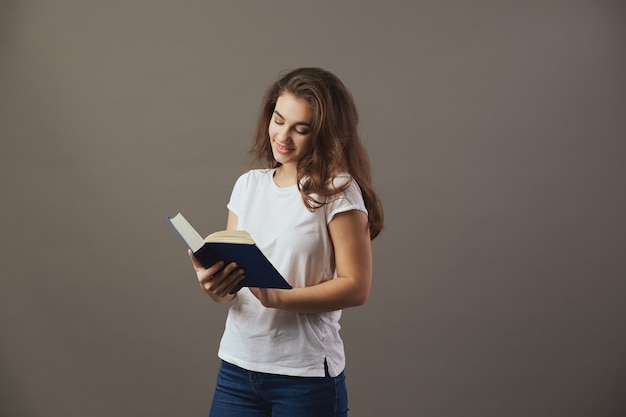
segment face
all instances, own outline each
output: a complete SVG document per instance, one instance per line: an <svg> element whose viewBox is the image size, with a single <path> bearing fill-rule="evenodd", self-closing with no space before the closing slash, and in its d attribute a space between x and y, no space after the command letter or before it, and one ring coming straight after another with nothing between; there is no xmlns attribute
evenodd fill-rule
<svg viewBox="0 0 626 417"><path fill-rule="evenodd" d="M273 155L276 160L284 166L289 165L296 166L299 160L304 156L308 154L312 146L311 129L313 114L311 107L305 100L298 98L291 94L285 92L280 95L277 100L274 112L270 121L269 128L269 134Z"/></svg>

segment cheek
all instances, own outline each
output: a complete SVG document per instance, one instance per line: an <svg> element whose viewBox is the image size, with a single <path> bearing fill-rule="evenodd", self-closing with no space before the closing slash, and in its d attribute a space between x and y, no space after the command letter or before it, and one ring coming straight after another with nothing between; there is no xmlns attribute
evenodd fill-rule
<svg viewBox="0 0 626 417"><path fill-rule="evenodd" d="M270 124L268 128L268 135L270 136L270 140L271 138L272 140L277 133L277 131L276 127L271 124Z"/></svg>

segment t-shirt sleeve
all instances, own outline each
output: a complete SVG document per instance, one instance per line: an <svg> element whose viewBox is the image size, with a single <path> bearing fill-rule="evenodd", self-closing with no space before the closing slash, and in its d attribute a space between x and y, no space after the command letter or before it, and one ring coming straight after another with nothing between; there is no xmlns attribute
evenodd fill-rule
<svg viewBox="0 0 626 417"><path fill-rule="evenodd" d="M227 204L227 208L236 215L239 216L241 212L241 208L243 207L243 200L245 193L245 189L247 181L247 174L243 174L238 178L233 187L229 201Z"/></svg>
<svg viewBox="0 0 626 417"><path fill-rule="evenodd" d="M353 210L358 210L367 214L368 212L366 208L361 190L356 181L350 177L339 178L339 181L350 181L350 185L342 192L332 197L330 202L324 206L326 211L326 222L330 223L334 216L340 213Z"/></svg>

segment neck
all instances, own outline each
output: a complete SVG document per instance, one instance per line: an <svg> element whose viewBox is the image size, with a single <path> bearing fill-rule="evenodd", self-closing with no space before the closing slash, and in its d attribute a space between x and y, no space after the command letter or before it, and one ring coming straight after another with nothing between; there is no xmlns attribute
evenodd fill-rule
<svg viewBox="0 0 626 417"><path fill-rule="evenodd" d="M274 180L278 186L283 187L290 186L296 184L297 180L297 172L296 167L282 165L275 170L274 176Z"/></svg>

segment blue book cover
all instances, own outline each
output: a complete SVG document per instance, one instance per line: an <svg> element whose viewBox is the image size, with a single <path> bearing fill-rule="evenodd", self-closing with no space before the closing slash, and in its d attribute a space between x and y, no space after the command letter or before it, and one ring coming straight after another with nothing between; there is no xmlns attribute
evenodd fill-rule
<svg viewBox="0 0 626 417"><path fill-rule="evenodd" d="M291 289L292 287L275 268L256 245L251 237L245 230L231 230L215 232L203 239L180 212L175 217L168 217L168 221L206 269L221 259L226 264L235 262L245 270L245 277L231 293L235 293L243 287L255 287L268 288Z"/></svg>

